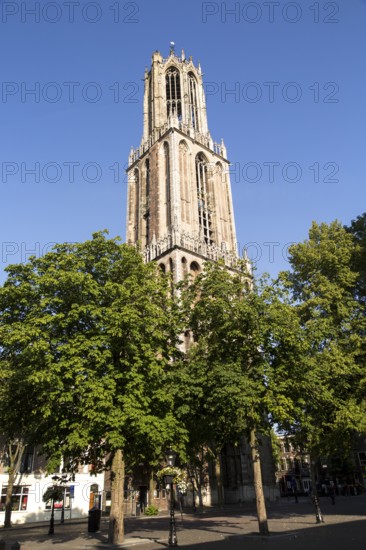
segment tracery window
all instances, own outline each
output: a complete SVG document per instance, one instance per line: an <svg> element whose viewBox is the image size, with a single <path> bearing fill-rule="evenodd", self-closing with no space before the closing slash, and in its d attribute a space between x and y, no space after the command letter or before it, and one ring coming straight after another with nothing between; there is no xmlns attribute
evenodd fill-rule
<svg viewBox="0 0 366 550"><path fill-rule="evenodd" d="M150 163L148 158L145 163L146 177L146 196L148 199L150 192Z"/></svg>
<svg viewBox="0 0 366 550"><path fill-rule="evenodd" d="M190 214L189 187L188 183L189 175L189 152L188 147L185 141L181 141L179 145L179 162L180 180L181 208L181 216L182 222L189 222L190 218Z"/></svg>
<svg viewBox="0 0 366 550"><path fill-rule="evenodd" d="M139 238L139 213L140 191L140 182L139 173L138 169L135 169L134 173L135 193L135 226L134 225L135 233L135 242L137 242Z"/></svg>
<svg viewBox="0 0 366 550"><path fill-rule="evenodd" d="M165 177L165 181L166 203L166 213L167 227L171 226L171 203L170 168L170 161L169 146L166 141L164 144L164 155Z"/></svg>
<svg viewBox="0 0 366 550"><path fill-rule="evenodd" d="M199 153L196 157L196 181L199 225L203 239L208 244L213 244L213 233L211 212L209 207L208 186L208 167L207 162L203 154Z"/></svg>
<svg viewBox="0 0 366 550"><path fill-rule="evenodd" d="M150 183L150 163L148 158L145 163L146 183L145 191L147 192L145 193L146 199L146 210L144 214L146 233L146 244L149 244L150 238L150 210L149 205Z"/></svg>
<svg viewBox="0 0 366 550"><path fill-rule="evenodd" d="M181 118L182 114L181 87L180 82L180 76L179 72L175 67L171 67L166 74L166 90L167 112L168 117L173 114L177 115L178 119Z"/></svg>
<svg viewBox="0 0 366 550"><path fill-rule="evenodd" d="M221 226L221 233L222 239L225 243L229 242L229 212L227 184L226 183L225 175L222 164L218 162L215 166L215 188L219 194L220 200L217 205L220 216Z"/></svg>

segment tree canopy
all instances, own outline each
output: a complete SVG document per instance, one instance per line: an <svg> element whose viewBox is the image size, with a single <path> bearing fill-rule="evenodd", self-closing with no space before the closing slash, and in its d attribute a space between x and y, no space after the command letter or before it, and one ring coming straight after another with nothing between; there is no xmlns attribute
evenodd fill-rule
<svg viewBox="0 0 366 550"><path fill-rule="evenodd" d="M366 345L365 286L366 214L344 229L339 222L312 225L308 239L290 247L290 270L281 273L277 281L254 279L244 263L229 271L223 264L207 261L201 274L176 286L152 263L145 264L139 250L98 232L85 243L61 244L41 258L31 257L26 264L9 266L7 282L0 289L0 419L9 442L19 440L40 444L49 461L50 471L63 460L65 470L74 471L79 463L93 463L96 469L110 467L112 483L111 542L123 542L122 504L125 460L131 466L140 462L156 467L169 444L192 463L214 457L220 499L219 455L226 442L236 443L244 432L251 446L260 532L268 533L261 480L259 434L270 434L273 427L293 436L315 457L349 452L355 432L366 431L366 382L365 369ZM190 344L184 353L180 337L184 334Z"/></svg>
<svg viewBox="0 0 366 550"><path fill-rule="evenodd" d="M280 388L291 386L291 361L300 351L299 325L295 313L286 302L279 297L272 286L265 280L260 286L254 283L244 264L236 270L228 271L223 264L207 262L202 273L189 285L183 286L182 299L187 315L186 325L191 329L194 343L182 361L182 367L178 375L177 413L187 427L193 457L197 455L200 448L210 449L216 460L227 442L235 443L245 433L251 444L260 529L263 534L267 533L260 465L258 433L270 435L271 426L280 418L292 418L292 400ZM215 477L219 480L220 473L217 469Z"/></svg>
<svg viewBox="0 0 366 550"><path fill-rule="evenodd" d="M27 264L8 267L9 276L0 294L1 319L0 324L2 347L0 356L16 369L22 388L31 389L36 401L28 400L29 418L35 415L41 419L36 437L51 462L50 469L65 456L69 459L68 469L80 462L93 463L99 468L107 455L112 463L117 450L131 463L135 461L157 462L168 443L175 442L177 448L184 443L185 433L173 414L173 397L165 388L167 377L178 351L177 338L179 331L168 282L157 270L156 264L145 264L138 250L99 233L86 243L62 244L41 258L31 258Z"/></svg>
<svg viewBox="0 0 366 550"><path fill-rule="evenodd" d="M357 247L351 235L337 222L319 225L314 222L309 232L309 239L294 245L289 249L291 270L281 275L282 281L291 294L293 306L300 322L307 348L300 359L298 376L293 385L293 397L297 404L297 418L290 429L304 439L310 451L316 456L331 454L342 447L346 453L352 444L355 431L365 431L366 383L364 364L360 359L364 356L365 338L365 320L363 308L355 297L355 288L359 274L354 271L352 263Z"/></svg>

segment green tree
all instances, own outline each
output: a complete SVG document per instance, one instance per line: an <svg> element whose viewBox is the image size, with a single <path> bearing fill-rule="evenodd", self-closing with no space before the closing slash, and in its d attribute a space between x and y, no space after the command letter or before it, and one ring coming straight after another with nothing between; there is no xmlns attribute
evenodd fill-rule
<svg viewBox="0 0 366 550"><path fill-rule="evenodd" d="M358 273L358 275L355 287L355 296L365 307L366 303L366 212L350 222L351 223L349 227L345 226L345 228L353 237L356 245L354 248L351 260L351 266L353 270Z"/></svg>
<svg viewBox="0 0 366 550"><path fill-rule="evenodd" d="M5 506L5 512L4 527L11 527L12 501L12 493L18 477L27 446L33 447L39 427L43 419L39 411L39 396L37 391L23 382L25 378L32 369L26 361L22 363L21 352L25 331L24 321L29 314L35 301L35 295L30 285L26 284L21 290L16 287L10 295L5 288L0 288L0 362L1 366L0 377L0 409L1 439L5 441L2 456L3 465L7 467L8 477Z"/></svg>
<svg viewBox="0 0 366 550"><path fill-rule="evenodd" d="M57 245L53 251L38 259L32 257L27 264L8 267L9 276L2 291L6 304L1 310L1 326L8 335L3 350L15 353L17 371L23 374L23 386L38 395L36 410L43 420L37 437L49 459L50 470L64 456L68 470L75 469L78 463L93 463L96 469L106 467L111 469L112 491L110 523L110 542L123 542L123 490L125 461L132 465L135 461L150 463L158 460L167 444L171 442L184 443L185 435L173 412L173 397L166 389L167 378L178 354L177 341L178 327L172 298L167 280L159 274L155 264L145 264L138 250L98 233L86 243ZM26 304L25 314L18 314L17 303ZM9 319L9 309L14 317ZM108 455L108 464L103 463Z"/></svg>
<svg viewBox="0 0 366 550"><path fill-rule="evenodd" d="M314 222L309 232L309 238L302 243L293 245L290 249L290 262L292 270L281 275L285 285L292 295L292 299L301 327L306 348L297 369L297 377L292 389L291 396L295 405L294 421L281 423L284 430L295 435L299 444L311 454L313 487L315 491L315 478L314 465L316 457L338 455L342 450L345 456L351 448L355 431L363 431L366 427L366 377L363 363L360 359L364 353L365 317L359 302L355 298L355 287L358 275L352 268L352 260L357 248L351 235L337 222L319 225Z"/></svg>
<svg viewBox="0 0 366 550"><path fill-rule="evenodd" d="M8 528L11 527L12 500L12 493L20 468L26 444L26 440L29 435L27 421L28 409L26 396L19 389L19 382L16 370L11 367L11 361L3 356L1 362L0 387L0 417L2 436L2 440L4 437L4 447L2 453L2 461L4 466L7 467L8 477L5 506L5 513L4 526ZM17 411L14 410L14 401L18 401Z"/></svg>
<svg viewBox="0 0 366 550"><path fill-rule="evenodd" d="M277 417L288 418L291 413L292 400L281 396L281 384L289 384L288 374L284 366L290 363L289 357L299 346L300 339L294 333L298 324L295 315L286 303L279 298L274 287L265 281L262 286L254 285L244 266L241 271L230 272L222 265L207 262L203 273L190 285L182 290L182 298L187 314L187 324L192 330L194 342L178 372L181 384L179 391L177 413L181 418L188 430L192 452L196 454L203 446L211 451L216 461L216 479L220 484L219 455L225 443L237 441L241 434L246 433L251 450L259 529L261 534L268 535L268 527L262 481L259 433L268 434ZM218 491L220 499L220 485Z"/></svg>

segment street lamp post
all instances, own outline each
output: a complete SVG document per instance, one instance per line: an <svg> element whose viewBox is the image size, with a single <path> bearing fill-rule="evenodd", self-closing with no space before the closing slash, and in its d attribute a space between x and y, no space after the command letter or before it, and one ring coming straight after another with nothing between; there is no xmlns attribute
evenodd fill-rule
<svg viewBox="0 0 366 550"><path fill-rule="evenodd" d="M320 508L319 501L316 491L316 488L315 491L313 494L312 499L315 507L316 513L316 521L319 525L319 523L324 523L324 519Z"/></svg>
<svg viewBox="0 0 366 550"><path fill-rule="evenodd" d="M48 533L49 535L53 535L54 533L54 496L52 498L52 502L51 513L49 529Z"/></svg>
<svg viewBox="0 0 366 550"><path fill-rule="evenodd" d="M170 512L169 531L169 535L168 546L173 547L178 545L176 529L174 507L173 482L174 476L167 475L165 478L166 483L170 485ZM172 449L168 449L165 454L166 458L167 466L173 468L175 464L176 454Z"/></svg>
<svg viewBox="0 0 366 550"><path fill-rule="evenodd" d="M65 520L65 489L66 491L65 483L69 481L68 476L67 474L62 474L61 478L59 478L59 482L62 484L63 492L62 499L62 503L61 516L60 523L63 524Z"/></svg>
<svg viewBox="0 0 366 550"><path fill-rule="evenodd" d="M317 524L324 523L324 519L320 508L316 485L315 468L315 461L311 461L311 481L312 501L315 507L316 521Z"/></svg>
<svg viewBox="0 0 366 550"><path fill-rule="evenodd" d="M61 512L61 516L60 523L63 524L64 522L65 503L65 492L63 495L62 507Z"/></svg>
<svg viewBox="0 0 366 550"><path fill-rule="evenodd" d="M44 502L51 500L52 503L51 508L51 512L49 529L48 534L53 536L54 532L54 522L55 500L58 501L62 500L61 523L64 523L64 517L65 495L65 487L58 484L67 482L67 474L64 474L60 477L56 475L52 476L53 485L44 493L43 498Z"/></svg>

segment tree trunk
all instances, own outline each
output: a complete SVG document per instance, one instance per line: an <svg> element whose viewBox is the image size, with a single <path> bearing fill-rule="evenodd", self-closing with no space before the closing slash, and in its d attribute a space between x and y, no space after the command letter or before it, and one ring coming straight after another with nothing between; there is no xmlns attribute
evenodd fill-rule
<svg viewBox="0 0 366 550"><path fill-rule="evenodd" d="M5 505L5 510L4 527L9 528L11 527L12 502L12 495L13 489L17 475L19 471L21 462L24 452L25 447L21 441L17 443L8 445L9 455L9 468L8 473L9 473Z"/></svg>
<svg viewBox="0 0 366 550"><path fill-rule="evenodd" d="M154 477L154 473L152 469L151 472L149 482L148 501L148 505L154 505L155 499L154 501L155 486Z"/></svg>
<svg viewBox="0 0 366 550"><path fill-rule="evenodd" d="M202 490L202 486L198 486L200 487L197 487L198 501L198 506L201 511L203 508L203 499Z"/></svg>
<svg viewBox="0 0 366 550"><path fill-rule="evenodd" d="M193 501L192 505L194 510L196 510L196 500L195 491L199 499L198 506L201 510L203 508L203 504L202 487L203 484L202 479L203 477L202 472L202 468L199 466L192 466L192 468L189 475L191 480L193 493L192 495Z"/></svg>
<svg viewBox="0 0 366 550"><path fill-rule="evenodd" d="M124 513L123 509L124 499L124 474L125 468L122 449L118 449L113 455L111 471L111 504L109 528L109 542L113 544L120 544L124 542Z"/></svg>
<svg viewBox="0 0 366 550"><path fill-rule="evenodd" d="M224 503L223 493L222 476L221 470L220 455L217 455L215 459L215 472L216 482L217 492L218 504L220 508L222 508Z"/></svg>
<svg viewBox="0 0 366 550"><path fill-rule="evenodd" d="M250 442L252 461L253 465L254 485L256 501L257 517L258 518L259 530L260 535L267 536L269 535L269 531L267 517L266 508L263 490L260 455L258 445L255 429L250 430Z"/></svg>
<svg viewBox="0 0 366 550"><path fill-rule="evenodd" d="M11 523L12 504L11 500L13 488L16 476L15 468L9 467L9 472L7 490L6 494L5 511L4 527L6 528L10 528L12 526Z"/></svg>
<svg viewBox="0 0 366 550"><path fill-rule="evenodd" d="M205 485L205 480L201 464L196 471L195 476L196 474L196 481L198 500L198 506L201 511L203 510L203 492L202 490Z"/></svg>

